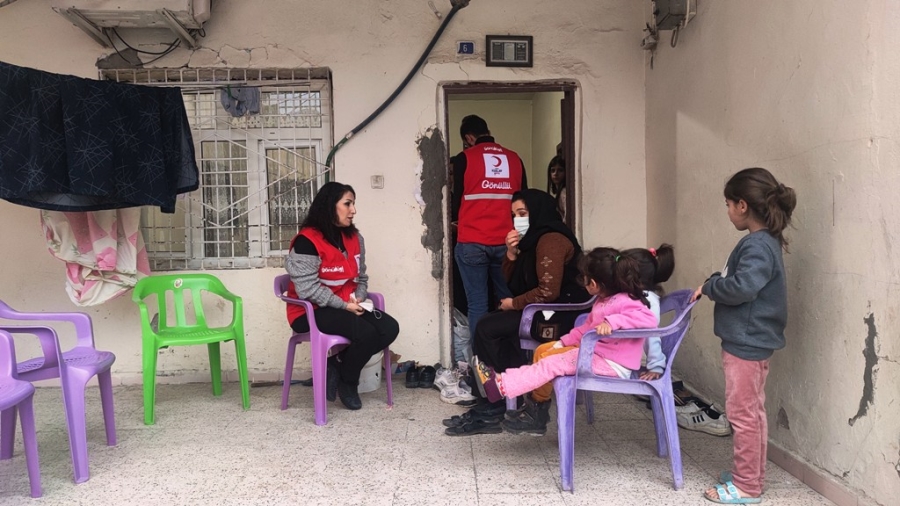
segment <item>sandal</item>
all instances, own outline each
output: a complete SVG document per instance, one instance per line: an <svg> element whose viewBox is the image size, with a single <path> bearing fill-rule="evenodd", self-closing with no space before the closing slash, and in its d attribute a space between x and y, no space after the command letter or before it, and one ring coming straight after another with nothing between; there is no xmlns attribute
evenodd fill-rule
<svg viewBox="0 0 900 506"><path fill-rule="evenodd" d="M475 419L470 422L458 427L449 427L445 430L445 434L449 436L465 436L483 434L497 434L502 432L503 430L499 422L489 423L486 420Z"/></svg>
<svg viewBox="0 0 900 506"><path fill-rule="evenodd" d="M489 423L499 423L503 418L503 414L496 415L498 414L483 413L471 410L460 415L455 415L450 418L442 420L443 425L446 427L460 427L475 420L480 420Z"/></svg>
<svg viewBox="0 0 900 506"><path fill-rule="evenodd" d="M742 497L737 489L731 481L727 481L724 483L715 485L714 488L718 497L710 497L705 491L703 495L706 499L716 503L725 504L757 504L761 503L761 497Z"/></svg>

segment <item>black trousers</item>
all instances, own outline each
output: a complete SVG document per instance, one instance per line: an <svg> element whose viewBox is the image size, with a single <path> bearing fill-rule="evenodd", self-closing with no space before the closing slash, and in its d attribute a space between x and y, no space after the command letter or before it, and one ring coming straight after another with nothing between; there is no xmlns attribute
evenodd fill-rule
<svg viewBox="0 0 900 506"><path fill-rule="evenodd" d="M473 342L473 348L479 359L499 372L525 365L525 357L520 345L518 332L522 311L514 310L494 311L483 316L476 325Z"/></svg>
<svg viewBox="0 0 900 506"><path fill-rule="evenodd" d="M337 363L341 380L348 385L358 385L361 371L370 358L394 342L399 333L399 323L384 311L372 312L366 311L361 315L357 316L346 310L326 307L321 307L314 310L317 327L320 331L329 334L343 336L352 343L338 354ZM310 331L306 316L300 316L291 323L293 331L301 333Z"/></svg>

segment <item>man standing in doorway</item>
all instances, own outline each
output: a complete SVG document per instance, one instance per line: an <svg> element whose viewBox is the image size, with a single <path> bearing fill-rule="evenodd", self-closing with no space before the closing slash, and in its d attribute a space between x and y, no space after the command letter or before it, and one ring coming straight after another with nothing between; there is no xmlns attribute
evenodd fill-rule
<svg viewBox="0 0 900 506"><path fill-rule="evenodd" d="M457 243L454 249L454 255L466 294L470 337L474 333L477 322L488 311L489 283L493 285L495 298L499 299L512 297L500 267L506 252L505 237L513 227L510 208L512 196L516 191L527 188L527 181L522 161L518 154L496 143L489 130L485 120L474 114L462 119L460 130L464 150L451 159L453 174L453 198L451 206L452 219L457 225ZM454 359L467 361L472 354L470 342L460 343L454 342Z"/></svg>

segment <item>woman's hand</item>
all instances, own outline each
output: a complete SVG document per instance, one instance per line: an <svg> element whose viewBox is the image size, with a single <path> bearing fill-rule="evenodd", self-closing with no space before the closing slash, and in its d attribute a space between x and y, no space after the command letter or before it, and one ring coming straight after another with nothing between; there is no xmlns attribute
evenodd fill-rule
<svg viewBox="0 0 900 506"><path fill-rule="evenodd" d="M505 298L500 301L499 309L503 311L513 310L515 309L513 305L513 299L511 298Z"/></svg>
<svg viewBox="0 0 900 506"><path fill-rule="evenodd" d="M598 335L611 335L612 331L611 325L607 321L603 321L600 325L597 326L595 330Z"/></svg>
<svg viewBox="0 0 900 506"><path fill-rule="evenodd" d="M358 316L363 314L365 311L357 302L353 301L349 301L346 306L346 310Z"/></svg>
<svg viewBox="0 0 900 506"><path fill-rule="evenodd" d="M518 253L518 246L520 238L519 234L517 230L513 229L508 233L506 237L505 242L507 249L507 258L512 261L516 260Z"/></svg>
<svg viewBox="0 0 900 506"><path fill-rule="evenodd" d="M690 298L690 302L692 303L696 301L700 298L702 297L702 286L703 288L702 284L701 286L697 288Z"/></svg>

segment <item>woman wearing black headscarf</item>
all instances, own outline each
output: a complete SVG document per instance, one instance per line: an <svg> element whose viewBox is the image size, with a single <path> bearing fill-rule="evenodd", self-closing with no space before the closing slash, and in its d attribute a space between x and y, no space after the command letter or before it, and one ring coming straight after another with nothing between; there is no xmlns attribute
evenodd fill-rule
<svg viewBox="0 0 900 506"><path fill-rule="evenodd" d="M509 368L520 367L526 363L519 342L518 329L524 307L534 303L580 303L589 299L589 294L578 281L577 264L581 249L576 237L560 217L555 198L542 190L528 189L513 194L512 209L515 229L510 231L506 238L507 253L503 262L503 270L513 297L502 299L498 310L481 317L475 329L473 347L479 359L499 373ZM454 417L455 421L445 421L449 435L462 435L500 432L500 421L504 415L506 405L502 402L494 404L479 404L462 417ZM547 320L541 312L537 314L531 327L531 336L540 343L557 340L573 328L578 312L556 312Z"/></svg>

